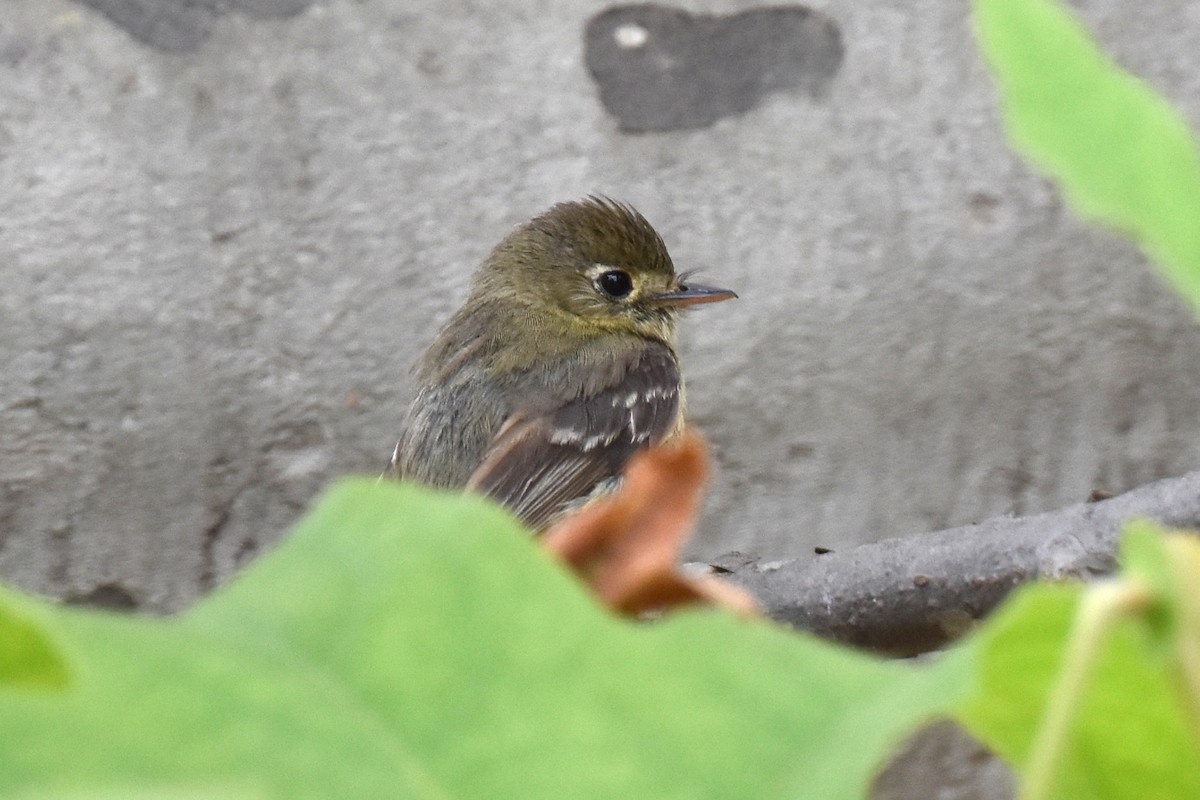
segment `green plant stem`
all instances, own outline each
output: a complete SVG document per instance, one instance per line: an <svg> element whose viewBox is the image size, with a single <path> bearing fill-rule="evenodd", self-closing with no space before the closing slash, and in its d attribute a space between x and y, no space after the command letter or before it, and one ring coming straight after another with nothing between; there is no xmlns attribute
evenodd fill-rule
<svg viewBox="0 0 1200 800"><path fill-rule="evenodd" d="M1071 728L1105 637L1118 619L1131 611L1144 608L1153 596L1150 588L1139 582L1125 580L1096 586L1085 593L1077 614L1060 673L1048 700L1046 711L1035 738L1018 800L1049 800L1058 765L1066 749Z"/></svg>
<svg viewBox="0 0 1200 800"><path fill-rule="evenodd" d="M1173 576L1176 588L1178 622L1174 638L1175 652L1174 672L1196 745L1200 746L1200 591L1197 587L1197 580L1200 576L1200 545L1193 534L1176 534L1165 538L1166 551L1171 561Z"/></svg>
<svg viewBox="0 0 1200 800"><path fill-rule="evenodd" d="M1180 636L1177 652L1177 671L1181 694L1184 698L1193 735L1196 743L1200 745L1200 642L1186 636Z"/></svg>

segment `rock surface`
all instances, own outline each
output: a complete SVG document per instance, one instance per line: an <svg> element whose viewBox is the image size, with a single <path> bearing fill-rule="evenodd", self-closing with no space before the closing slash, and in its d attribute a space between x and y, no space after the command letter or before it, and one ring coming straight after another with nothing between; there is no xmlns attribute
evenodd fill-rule
<svg viewBox="0 0 1200 800"><path fill-rule="evenodd" d="M407 367L461 298L471 269L508 228L557 201L599 191L636 204L662 231L678 264L738 290L740 301L698 311L687 323L685 361L692 414L712 442L719 469L693 559L737 549L779 559L899 533L939 529L1001 514L1038 512L1187 471L1200 463L1200 328L1128 241L1081 222L1004 141L993 88L972 41L966 2L827 2L766 19L749 3L630 9L591 2L451 4L420 0L7 0L0 29L0 579L52 595L162 611L181 608L275 541L332 476L381 469L412 391ZM1172 98L1200 128L1200 10L1184 0L1144 5L1091 0L1074 4L1111 53ZM793 23L807 51L771 34ZM675 104L637 123L664 96Z"/></svg>

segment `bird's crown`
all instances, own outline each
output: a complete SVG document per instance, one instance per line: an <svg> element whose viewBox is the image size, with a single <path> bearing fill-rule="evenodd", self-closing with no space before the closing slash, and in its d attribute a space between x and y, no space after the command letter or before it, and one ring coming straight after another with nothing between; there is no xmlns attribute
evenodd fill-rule
<svg viewBox="0 0 1200 800"><path fill-rule="evenodd" d="M580 262L609 265L647 274L657 274L665 277L674 275L674 266L662 238L642 215L630 206L602 196L589 196L585 200L560 203L527 223L528 230L543 234L578 257Z"/></svg>

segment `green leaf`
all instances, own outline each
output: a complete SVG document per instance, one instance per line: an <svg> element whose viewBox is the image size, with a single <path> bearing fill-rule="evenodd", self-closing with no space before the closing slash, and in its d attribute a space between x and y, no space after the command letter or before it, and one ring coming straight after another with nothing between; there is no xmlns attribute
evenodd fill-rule
<svg viewBox="0 0 1200 800"><path fill-rule="evenodd" d="M1188 587L1179 585L1163 537L1168 531L1150 520L1136 520L1125 525L1121 543L1121 560L1124 574L1143 580L1154 591L1155 599L1144 612L1143 616L1152 637L1152 646L1157 647L1166 658L1179 633L1179 610Z"/></svg>
<svg viewBox="0 0 1200 800"><path fill-rule="evenodd" d="M1172 665L1159 647L1151 647L1144 619L1127 617L1118 620L1106 638L1069 731L1067 748L1056 768L1054 797L1082 800L1096 799L1200 797L1200 752L1190 734L1186 714L1180 703ZM1035 738L1043 719L1051 691L1058 689L1057 681L1084 586L1038 584L1019 591L981 630L972 644L980 670L979 692L960 708L960 719L979 737L1022 772L1030 762Z"/></svg>
<svg viewBox="0 0 1200 800"><path fill-rule="evenodd" d="M224 785L214 786L210 784L186 787L170 786L165 787L129 786L74 791L40 790L17 796L8 796L5 800L265 800L269 796L247 787Z"/></svg>
<svg viewBox="0 0 1200 800"><path fill-rule="evenodd" d="M476 498L446 498L412 487L353 482L339 486L281 547L187 614L171 619L136 618L33 603L39 624L69 652L75 682L59 696L0 688L0 797L52 788L64 794L115 787L178 787L180 795L218 785L247 787L268 798L444 798L848 798L861 797L886 750L926 716L947 711L968 689L969 653L928 668L885 662L812 640L769 622L749 622L716 612L687 612L655 624L633 624L605 613L502 512Z"/></svg>
<svg viewBox="0 0 1200 800"><path fill-rule="evenodd" d="M1180 705L1190 720L1196 746L1200 750L1200 535L1195 532L1171 532L1150 521L1138 521L1127 526L1122 544L1127 573L1153 589L1153 602L1147 611L1147 621L1155 638L1155 644L1170 661Z"/></svg>
<svg viewBox="0 0 1200 800"><path fill-rule="evenodd" d="M36 623L24 618L19 612L14 601L4 589L0 586L0 688L5 686L49 690L63 689L69 682L68 671L61 654Z"/></svg>
<svg viewBox="0 0 1200 800"><path fill-rule="evenodd" d="M991 66L1001 91L1006 121L1013 142L1034 164L1061 182L1066 196L1079 210L1131 234L1162 269L1169 281L1200 311L1200 151L1191 130L1172 106L1139 80L1120 69L1099 50L1069 12L1051 0L976 0L976 22L981 49Z"/></svg>

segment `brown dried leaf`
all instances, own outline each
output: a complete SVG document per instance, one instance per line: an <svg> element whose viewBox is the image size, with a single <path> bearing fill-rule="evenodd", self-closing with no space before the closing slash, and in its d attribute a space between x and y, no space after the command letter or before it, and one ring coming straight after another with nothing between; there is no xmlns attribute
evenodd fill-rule
<svg viewBox="0 0 1200 800"><path fill-rule="evenodd" d="M694 528L708 474L707 451L700 435L686 432L677 444L659 446L637 454L627 465L620 489L612 495L591 502L550 529L543 540L548 550L565 561L593 590L605 604L622 613L635 616L695 602L708 602L745 614L757 613L758 605L742 590L711 576L689 577L679 572L677 564L681 547Z"/></svg>

